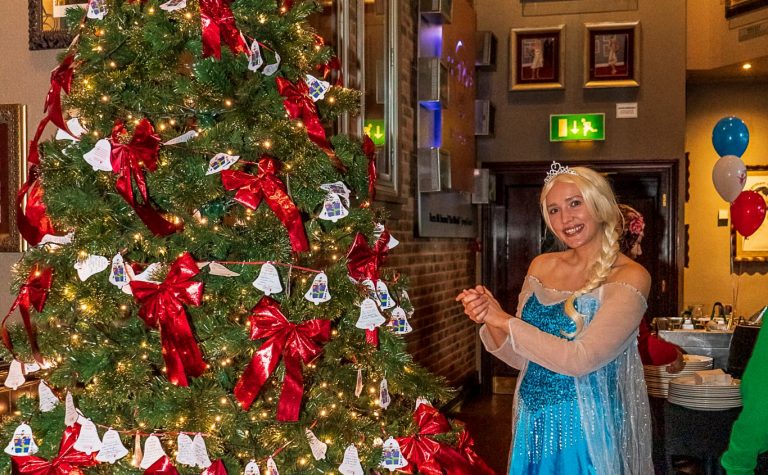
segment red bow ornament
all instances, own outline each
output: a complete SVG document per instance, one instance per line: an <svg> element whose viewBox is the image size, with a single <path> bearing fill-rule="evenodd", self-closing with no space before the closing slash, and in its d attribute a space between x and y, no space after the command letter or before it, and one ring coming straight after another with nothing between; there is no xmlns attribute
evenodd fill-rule
<svg viewBox="0 0 768 475"><path fill-rule="evenodd" d="M173 263L165 280L161 283L149 282L134 280L130 282L131 289L135 297L141 304L139 315L149 327L156 329L159 325L163 357L165 362L169 381L173 384L184 387L188 386L187 376L192 377L200 376L205 370L206 366L190 326L184 304L199 306L202 300L203 283L190 280L200 272L190 253L185 253Z"/></svg>
<svg viewBox="0 0 768 475"><path fill-rule="evenodd" d="M237 190L234 199L238 202L251 209L256 210L263 199L286 227L294 252L305 252L309 247L301 216L298 209L287 192L285 185L276 175L278 163L273 159L265 156L258 162L258 172L256 176L238 171L226 170L221 173L222 183L226 190Z"/></svg>
<svg viewBox="0 0 768 475"><path fill-rule="evenodd" d="M254 356L235 387L234 394L244 409L248 410L271 374L274 372L282 356L285 367L285 376L278 406L277 421L297 421L303 392L303 383L302 362L307 364L322 352L322 347L318 344L329 340L331 325L329 320L315 319L296 324L288 321L281 311L277 302L270 297L264 296L253 309L250 318L250 336L251 340L266 339Z"/></svg>
<svg viewBox="0 0 768 475"><path fill-rule="evenodd" d="M19 292L9 311L2 321L2 338L4 345L12 355L14 352L13 346L10 335L6 326L6 322L14 310L18 307L28 338L30 344L30 348L34 358L40 365L44 364L38 345L37 340L36 331L31 322L30 310L33 306L38 312L42 312L52 283L52 268L47 268L40 270L36 268L31 272L26 281L20 288Z"/></svg>
<svg viewBox="0 0 768 475"><path fill-rule="evenodd" d="M217 59L221 59L221 40L229 47L233 54L244 53L248 54L249 48L242 35L238 29L230 5L230 0L200 0L200 10L202 29L203 58L213 56Z"/></svg>
<svg viewBox="0 0 768 475"><path fill-rule="evenodd" d="M140 218L156 236L166 236L180 230L180 226L174 224L166 220L149 202L147 186L143 168L153 171L157 170L158 154L161 140L148 120L144 117L135 128L133 137L125 144L122 140L128 133L122 121L118 120L114 125L110 139L111 147L111 154L110 159L113 172L118 174L116 185L117 191L131 206ZM140 204L134 195L134 182L143 201Z"/></svg>
<svg viewBox="0 0 768 475"><path fill-rule="evenodd" d="M81 426L77 423L66 428L62 436L58 455L49 461L32 455L24 456L15 456L11 457L12 463L12 475L69 475L80 472L78 467L92 466L99 464L95 459L97 452L88 455L74 449L74 445L80 433Z"/></svg>
<svg viewBox="0 0 768 475"><path fill-rule="evenodd" d="M388 251L388 244L390 239L390 235L388 231L384 230L372 248L370 248L365 238L362 234L358 233L347 255L347 264L349 276L358 281L369 279L375 283L379 280L379 268L383 263L386 258Z"/></svg>
<svg viewBox="0 0 768 475"><path fill-rule="evenodd" d="M376 146L370 137L366 134L363 139L362 146L363 152L368 159L368 189L369 201L373 201L375 198L375 190L377 174L376 167Z"/></svg>

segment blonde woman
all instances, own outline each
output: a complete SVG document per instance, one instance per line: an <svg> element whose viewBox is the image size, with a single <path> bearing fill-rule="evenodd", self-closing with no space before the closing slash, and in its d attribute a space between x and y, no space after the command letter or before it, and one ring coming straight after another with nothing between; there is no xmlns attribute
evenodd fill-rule
<svg viewBox="0 0 768 475"><path fill-rule="evenodd" d="M508 474L553 474L652 475L650 420L645 383L637 346L637 328L646 309L651 277L643 267L620 252L621 216L611 187L601 175L588 168L562 166L554 162L542 190L540 202L546 225L568 250L540 255L530 264L514 315L507 314L487 289L481 286L464 291L455 299L463 303L466 314L474 321L483 325L480 332L483 343L490 352L506 363L521 370L515 397L512 446Z"/></svg>

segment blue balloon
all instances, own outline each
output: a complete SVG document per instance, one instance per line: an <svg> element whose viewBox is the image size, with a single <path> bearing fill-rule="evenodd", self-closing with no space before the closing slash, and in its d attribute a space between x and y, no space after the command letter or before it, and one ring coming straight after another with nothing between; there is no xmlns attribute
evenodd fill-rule
<svg viewBox="0 0 768 475"><path fill-rule="evenodd" d="M740 158L748 146L749 140L749 131L744 121L737 117L733 116L729 116L719 120L715 126L712 133L712 142L715 149L719 156L734 155Z"/></svg>

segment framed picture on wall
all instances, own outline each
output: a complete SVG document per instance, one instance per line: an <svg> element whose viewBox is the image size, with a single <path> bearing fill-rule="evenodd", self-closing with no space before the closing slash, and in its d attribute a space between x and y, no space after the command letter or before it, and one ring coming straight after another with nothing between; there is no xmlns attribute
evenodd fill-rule
<svg viewBox="0 0 768 475"><path fill-rule="evenodd" d="M768 0L725 0L725 16L727 20L737 16L749 13L762 8L768 7Z"/></svg>
<svg viewBox="0 0 768 475"><path fill-rule="evenodd" d="M0 252L22 252L22 240L16 224L16 209L15 205L16 193L24 177L26 158L25 152L26 134L26 110L24 105L18 104L11 104L7 105L0 105Z"/></svg>
<svg viewBox="0 0 768 475"><path fill-rule="evenodd" d="M629 87L639 87L640 57L640 33L639 22L628 22L626 23L591 23L585 24L584 79L584 88Z"/></svg>
<svg viewBox="0 0 768 475"><path fill-rule="evenodd" d="M511 30L510 39L510 76L509 91L523 90L564 89L564 64L565 24L548 28L520 28Z"/></svg>
<svg viewBox="0 0 768 475"><path fill-rule="evenodd" d="M747 238L737 233L731 225L732 250L734 262L768 262L768 224L764 223L757 231ZM747 166L747 178L743 190L750 190L759 193L763 198L768 200L768 166Z"/></svg>

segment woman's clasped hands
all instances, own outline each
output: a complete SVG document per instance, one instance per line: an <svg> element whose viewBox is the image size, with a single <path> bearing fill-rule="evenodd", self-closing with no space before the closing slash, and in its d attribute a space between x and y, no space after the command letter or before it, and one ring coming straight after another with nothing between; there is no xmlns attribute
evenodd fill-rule
<svg viewBox="0 0 768 475"><path fill-rule="evenodd" d="M501 307L499 303L488 289L481 285L479 285L474 288L464 290L454 299L458 302L461 302L464 307L465 314L473 321L480 324L484 323L494 327L500 328L505 326L510 317Z"/></svg>

